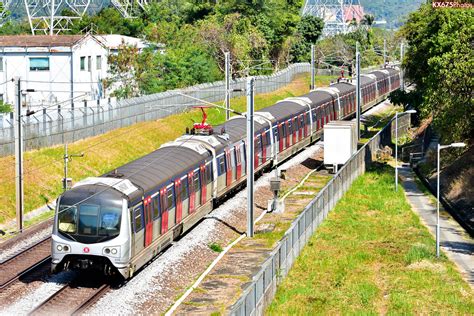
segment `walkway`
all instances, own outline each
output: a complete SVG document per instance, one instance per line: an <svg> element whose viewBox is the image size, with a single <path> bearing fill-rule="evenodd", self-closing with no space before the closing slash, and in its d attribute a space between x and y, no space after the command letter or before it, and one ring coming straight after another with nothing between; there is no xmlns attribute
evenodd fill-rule
<svg viewBox="0 0 474 316"><path fill-rule="evenodd" d="M457 266L466 280L474 289L474 241L465 231L448 213L441 209L440 216L440 233L441 247L444 252ZM407 198L413 210L417 212L421 218L423 223L427 226L432 235L435 236L436 226L436 205L431 202L429 196L425 195L418 187L414 179L416 176L410 167L404 166L399 168L399 172L402 184L405 190Z"/></svg>

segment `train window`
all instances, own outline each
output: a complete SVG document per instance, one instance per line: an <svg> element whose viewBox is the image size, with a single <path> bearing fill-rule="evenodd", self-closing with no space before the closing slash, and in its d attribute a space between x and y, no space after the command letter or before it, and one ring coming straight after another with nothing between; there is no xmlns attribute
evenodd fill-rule
<svg viewBox="0 0 474 316"><path fill-rule="evenodd" d="M200 190L200 175L199 177L200 173L198 169L197 171L194 171L193 178L193 183L194 191Z"/></svg>
<svg viewBox="0 0 474 316"><path fill-rule="evenodd" d="M166 197L167 195L166 201L167 199L167 208L168 210L173 208L174 206L174 186L172 186L167 189Z"/></svg>
<svg viewBox="0 0 474 316"><path fill-rule="evenodd" d="M99 205L94 205L82 204L79 208L79 228L78 233L85 235L97 235L97 224L99 212Z"/></svg>
<svg viewBox="0 0 474 316"><path fill-rule="evenodd" d="M58 213L58 225L59 231L66 233L75 233L76 231L77 217L77 210L76 206L74 206L60 205L60 209Z"/></svg>
<svg viewBox="0 0 474 316"><path fill-rule="evenodd" d="M180 195L181 201L182 201L188 198L188 185L187 176L185 179L181 181L180 190Z"/></svg>
<svg viewBox="0 0 474 316"><path fill-rule="evenodd" d="M143 227L143 221L142 214L141 210L142 210L141 206L136 206L133 212L135 232L139 232Z"/></svg>
<svg viewBox="0 0 474 316"><path fill-rule="evenodd" d="M225 162L224 155L223 155L219 158L218 159L218 176L220 176L225 173Z"/></svg>
<svg viewBox="0 0 474 316"><path fill-rule="evenodd" d="M206 183L203 185L206 185L212 182L213 181L212 170L212 162L206 165Z"/></svg>
<svg viewBox="0 0 474 316"><path fill-rule="evenodd" d="M155 198L154 197L152 201L153 213L153 219L157 219L160 215L160 196L159 193Z"/></svg>
<svg viewBox="0 0 474 316"><path fill-rule="evenodd" d="M241 161L241 160L240 147L236 146L234 152L235 152L236 160L236 164L239 165L240 165Z"/></svg>

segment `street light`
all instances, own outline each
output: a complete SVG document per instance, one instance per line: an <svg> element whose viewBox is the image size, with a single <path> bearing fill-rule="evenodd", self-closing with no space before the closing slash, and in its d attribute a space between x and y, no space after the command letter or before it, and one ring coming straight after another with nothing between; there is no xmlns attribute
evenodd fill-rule
<svg viewBox="0 0 474 316"><path fill-rule="evenodd" d="M395 190L398 191L398 113L400 112L396 112L395 117L395 125L396 123L395 130L396 135L395 138L395 163ZM404 112L401 112L401 114L413 114L417 112L416 110L408 110Z"/></svg>
<svg viewBox="0 0 474 316"><path fill-rule="evenodd" d="M440 249L440 219L439 215L440 205L440 150L442 149L454 147L455 148L459 148L467 146L465 145L467 144L461 142L459 143L452 143L449 145L442 145L438 144L437 147L437 214L436 235L436 255L439 259Z"/></svg>

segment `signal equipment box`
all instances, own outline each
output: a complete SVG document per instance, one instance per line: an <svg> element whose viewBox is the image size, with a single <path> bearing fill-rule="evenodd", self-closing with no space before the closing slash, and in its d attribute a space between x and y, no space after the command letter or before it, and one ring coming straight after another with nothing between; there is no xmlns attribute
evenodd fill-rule
<svg viewBox="0 0 474 316"><path fill-rule="evenodd" d="M333 172L337 172L338 167L345 164L357 150L357 145L358 141L357 136L357 122L353 121L335 121L324 125L324 164L326 168L333 169Z"/></svg>

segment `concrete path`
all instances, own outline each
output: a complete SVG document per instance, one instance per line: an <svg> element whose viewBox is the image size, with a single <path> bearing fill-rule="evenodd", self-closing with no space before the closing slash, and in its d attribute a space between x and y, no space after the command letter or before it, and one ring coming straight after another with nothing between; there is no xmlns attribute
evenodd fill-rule
<svg viewBox="0 0 474 316"><path fill-rule="evenodd" d="M466 281L474 288L474 241L465 231L448 213L441 209L440 212L440 243L442 251L456 264ZM413 209L421 218L423 223L428 227L431 234L435 237L436 227L436 204L432 203L429 197L422 192L418 187L414 179L416 175L409 166L404 166L399 168L399 172L402 184L405 190L407 198Z"/></svg>

